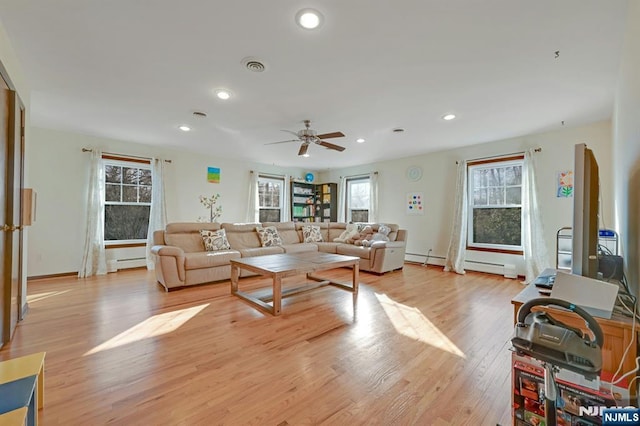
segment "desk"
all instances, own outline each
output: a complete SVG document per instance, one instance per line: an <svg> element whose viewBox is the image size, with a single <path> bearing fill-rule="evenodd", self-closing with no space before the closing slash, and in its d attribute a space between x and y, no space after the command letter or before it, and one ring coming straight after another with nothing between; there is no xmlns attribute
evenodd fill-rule
<svg viewBox="0 0 640 426"><path fill-rule="evenodd" d="M633 319L614 312L612 319L595 318L601 327L604 335L604 342L602 350L603 372L612 375L618 368L625 350L634 337L634 332L640 331L640 321L636 321L636 330L633 331ZM552 308L545 308L555 319L574 327L587 331L584 320L576 314L568 311ZM516 296L511 301L514 307L514 325L517 320L517 312L523 304L533 299L549 297L541 295L534 284L530 284ZM636 337L635 343L630 349L622 365L622 369L618 376L635 369L635 360L638 355L638 341ZM631 395L635 397L635 387L631 388Z"/></svg>

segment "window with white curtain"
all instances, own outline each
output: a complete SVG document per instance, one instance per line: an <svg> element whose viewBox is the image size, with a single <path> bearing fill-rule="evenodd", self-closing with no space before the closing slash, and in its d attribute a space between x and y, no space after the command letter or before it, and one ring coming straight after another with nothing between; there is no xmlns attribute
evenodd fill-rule
<svg viewBox="0 0 640 426"><path fill-rule="evenodd" d="M284 207L284 189L285 183L284 178L262 176L258 176L258 195L259 217L259 222L280 222L283 216L282 214Z"/></svg>
<svg viewBox="0 0 640 426"><path fill-rule="evenodd" d="M370 178L367 176L362 177L346 178L346 218L347 222L369 222L370 194Z"/></svg>
<svg viewBox="0 0 640 426"><path fill-rule="evenodd" d="M468 198L469 202L468 219L467 248L471 249L512 253L522 253L523 247L523 211L522 207L523 167L523 156L470 162L467 167L468 177Z"/></svg>
<svg viewBox="0 0 640 426"><path fill-rule="evenodd" d="M113 157L103 156L104 162L105 205L104 222L104 239L107 244L120 243L145 243L147 238L152 195L152 177L150 161L140 160L130 161Z"/></svg>

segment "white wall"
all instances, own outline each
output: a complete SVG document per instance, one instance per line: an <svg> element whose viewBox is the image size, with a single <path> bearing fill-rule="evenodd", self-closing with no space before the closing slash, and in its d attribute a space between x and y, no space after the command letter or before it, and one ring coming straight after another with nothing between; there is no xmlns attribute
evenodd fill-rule
<svg viewBox="0 0 640 426"><path fill-rule="evenodd" d="M555 263L556 232L560 227L572 225L573 198L556 198L556 172L573 169L574 144L584 142L593 150L599 165L605 223L609 227L613 226L612 209L611 126L608 121L572 129L561 129L554 132L527 136L408 158L325 172L318 175L321 181L338 181L339 177L379 171L379 221L399 224L409 231L407 253L423 254L422 261L430 248L432 256L444 258L448 247L454 205L456 178L456 161L519 152L528 148L541 147L543 151L537 154L538 180L547 244L553 267ZM466 260L502 264L516 264L518 274L524 274L522 257L502 254L468 251ZM420 191L424 193L425 211L424 216L407 215L404 206L406 194ZM407 168L414 165L422 167L424 176L417 182L409 181L406 177Z"/></svg>
<svg viewBox="0 0 640 426"><path fill-rule="evenodd" d="M613 145L614 179L616 191L616 228L621 236L627 277L630 285L640 296L640 191L640 53L640 2L630 2L620 69L620 76L616 96L613 121L614 133Z"/></svg>
<svg viewBox="0 0 640 426"><path fill-rule="evenodd" d="M254 163L243 163L214 156L215 147L212 143L212 155L205 155L71 133L33 127L30 134L27 161L30 165L29 178L30 186L37 191L37 220L29 231L27 273L29 277L76 272L81 264L84 239L89 154L81 152L83 147L95 148L114 153L168 159L172 161L166 168L166 197L168 222L195 221L200 216L206 216L207 212L198 200L198 196L219 193L223 212L219 221L241 222L245 220L248 198L249 170L278 174L287 174L301 179L308 170L276 167ZM221 168L221 181L218 185L207 182L206 173L209 166Z"/></svg>

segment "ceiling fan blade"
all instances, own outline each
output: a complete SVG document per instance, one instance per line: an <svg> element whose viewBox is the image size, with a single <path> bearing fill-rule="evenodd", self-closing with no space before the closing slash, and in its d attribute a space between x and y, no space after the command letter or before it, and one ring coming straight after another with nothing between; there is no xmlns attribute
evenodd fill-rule
<svg viewBox="0 0 640 426"><path fill-rule="evenodd" d="M343 133L338 131L338 132L327 133L325 134L315 135L320 139L325 139L330 138L343 137L345 136Z"/></svg>
<svg viewBox="0 0 640 426"><path fill-rule="evenodd" d="M320 140L322 141L316 142L320 145L333 150L340 151L340 152L345 150L345 147L344 147L337 145L324 141Z"/></svg>
<svg viewBox="0 0 640 426"><path fill-rule="evenodd" d="M303 143L300 147L298 154L300 156L305 155L308 149L309 145L309 143Z"/></svg>
<svg viewBox="0 0 640 426"><path fill-rule="evenodd" d="M298 139L292 139L294 140L289 140L276 142L266 143L265 145L279 144L284 143L296 142L300 142L300 140Z"/></svg>

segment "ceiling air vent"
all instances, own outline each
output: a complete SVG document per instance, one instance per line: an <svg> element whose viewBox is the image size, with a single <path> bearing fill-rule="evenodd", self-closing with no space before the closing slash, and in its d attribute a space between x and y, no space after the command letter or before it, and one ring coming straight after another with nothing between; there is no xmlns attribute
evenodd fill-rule
<svg viewBox="0 0 640 426"><path fill-rule="evenodd" d="M265 71L267 67L265 63L264 62L252 57L247 57L242 60L244 67L250 71L255 72L263 72Z"/></svg>

